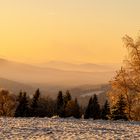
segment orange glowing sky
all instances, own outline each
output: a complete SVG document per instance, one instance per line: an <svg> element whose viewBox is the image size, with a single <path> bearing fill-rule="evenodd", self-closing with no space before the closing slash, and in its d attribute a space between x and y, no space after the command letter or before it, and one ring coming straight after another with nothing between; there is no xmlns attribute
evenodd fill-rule
<svg viewBox="0 0 140 140"><path fill-rule="evenodd" d="M121 62L124 57L125 53L125 48L123 48L122 38L125 34L132 35L137 35L140 28L140 0L4 0L0 2L0 57L3 57L9 59L32 63L37 62L44 62L52 60L62 61L79 62L108 63Z"/></svg>

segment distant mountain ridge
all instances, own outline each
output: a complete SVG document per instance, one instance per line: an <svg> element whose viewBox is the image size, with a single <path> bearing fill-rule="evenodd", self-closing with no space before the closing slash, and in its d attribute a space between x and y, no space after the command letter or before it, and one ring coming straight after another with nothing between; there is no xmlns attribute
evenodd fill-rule
<svg viewBox="0 0 140 140"><path fill-rule="evenodd" d="M98 72L96 71L100 72L111 71L116 70L121 66L118 64L102 64L86 63L76 64L63 62L61 61L51 61L46 63L40 64L37 65L43 67L48 67L62 70L73 71L89 72Z"/></svg>
<svg viewBox="0 0 140 140"><path fill-rule="evenodd" d="M111 69L107 67L107 69L103 70L103 69L105 66L96 65L92 64L86 64L82 65L70 64L66 63L65 66L71 65L69 67L74 66L72 67L76 67L72 69L65 67L70 70L64 70L63 71L61 66L61 69L55 68L50 67L52 66L45 67L45 64L44 67L33 65L16 62L2 59L0 59L0 77L14 81L16 81L21 83L25 83L31 85L37 84L49 86L53 86L55 85L63 87L71 87L88 84L92 85L97 84L103 84L108 82L113 76L115 72L115 70L111 68ZM92 72L87 72L87 70L90 66L90 71L92 66L92 69L95 68ZM76 68L81 68L80 67L85 68L82 70Z"/></svg>
<svg viewBox="0 0 140 140"><path fill-rule="evenodd" d="M35 88L26 84L21 83L19 82L8 80L9 79L0 78L0 87L1 89L5 89L8 90L14 94L18 94L21 90L24 91L26 91L31 94L32 93L33 94L35 90Z"/></svg>

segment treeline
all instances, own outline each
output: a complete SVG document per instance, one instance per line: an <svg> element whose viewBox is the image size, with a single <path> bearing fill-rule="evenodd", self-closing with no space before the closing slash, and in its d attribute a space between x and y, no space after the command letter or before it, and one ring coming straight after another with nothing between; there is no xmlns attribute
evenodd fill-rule
<svg viewBox="0 0 140 140"><path fill-rule="evenodd" d="M56 100L54 100L49 97L45 98L41 98L41 94L39 88L35 93L32 98L29 98L26 93L27 92L22 93L21 91L17 99L18 103L18 104L15 111L14 116L15 117L49 117L56 116L56 115L63 118L70 117L81 118L81 107L80 107L76 98L73 100L68 90L64 96L61 90L60 92L59 92Z"/></svg>
<svg viewBox="0 0 140 140"><path fill-rule="evenodd" d="M113 107L109 107L111 106L107 100L104 105L100 106L97 95L95 95L89 99L89 102L87 106L83 108L79 104L77 98L73 99L69 91L67 91L64 95L61 90L59 92L55 100L54 100L49 97L42 97L39 89L38 88L33 96L34 97L29 97L26 92L20 92L18 96L12 95L7 91L5 90L1 90L0 93L0 116L17 117L49 117L58 116L62 118L73 117L78 119L81 118L88 119L92 119L97 120L95 119L112 120L128 120L127 113L126 115L125 110L126 104L125 99L122 94L116 103Z"/></svg>
<svg viewBox="0 0 140 140"><path fill-rule="evenodd" d="M73 99L68 91L64 94L60 90L57 97L55 101L49 97L46 98L41 96L39 89L35 92L34 97L30 97L24 92L20 92L18 97L10 94L7 90L0 90L0 116L4 116L25 117L47 117L58 116L63 118L70 117L90 119L90 118L94 119L115 120L131 120L140 121L140 35L135 42L129 35L124 37L125 46L128 50L128 56L126 60L124 60L124 64L113 79L110 82L111 89L108 93L108 99L102 107L98 101L98 97L95 95L91 97L87 106L87 107L83 108L80 106L77 99Z"/></svg>

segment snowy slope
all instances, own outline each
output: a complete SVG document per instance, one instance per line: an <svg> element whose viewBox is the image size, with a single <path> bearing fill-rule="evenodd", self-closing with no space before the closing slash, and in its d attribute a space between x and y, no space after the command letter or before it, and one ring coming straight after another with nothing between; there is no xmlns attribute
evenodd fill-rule
<svg viewBox="0 0 140 140"><path fill-rule="evenodd" d="M22 139L31 140L96 140L96 139L100 140L113 139L117 139L140 140L140 123L132 122L122 122L100 121L86 120L66 119L59 119L51 118L53 119L45 118L41 119L37 118L32 118L24 119L18 118L20 119L8 118L0 118L0 140L7 140L5 139L12 140L24 140Z"/></svg>

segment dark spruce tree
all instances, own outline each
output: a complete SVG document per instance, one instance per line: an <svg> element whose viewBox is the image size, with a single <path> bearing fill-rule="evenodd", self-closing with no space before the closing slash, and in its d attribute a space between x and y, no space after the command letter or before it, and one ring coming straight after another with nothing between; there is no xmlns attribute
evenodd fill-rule
<svg viewBox="0 0 140 140"><path fill-rule="evenodd" d="M66 107L68 103L68 102L72 100L71 94L70 94L69 90L67 90L65 95L64 96L63 101L64 99L64 117L67 117L66 111Z"/></svg>
<svg viewBox="0 0 140 140"><path fill-rule="evenodd" d="M92 116L94 120L99 119L100 119L101 114L99 102L98 104L98 98L96 94L95 94L93 98L91 110L92 114L90 115Z"/></svg>
<svg viewBox="0 0 140 140"><path fill-rule="evenodd" d="M37 112L38 109L38 105L39 107L38 103L40 95L41 94L39 89L37 89L33 97L31 104L30 116L33 117L38 117L40 115L38 111Z"/></svg>
<svg viewBox="0 0 140 140"><path fill-rule="evenodd" d="M67 89L66 94L64 97L64 106L66 106L69 101L73 99L72 98L70 93Z"/></svg>
<svg viewBox="0 0 140 140"><path fill-rule="evenodd" d="M108 102L107 99L102 109L101 114L101 118L104 120L108 120L110 116L110 107Z"/></svg>
<svg viewBox="0 0 140 140"><path fill-rule="evenodd" d="M21 100L23 96L23 92L21 91L20 90L17 100L19 103L20 101Z"/></svg>
<svg viewBox="0 0 140 140"><path fill-rule="evenodd" d="M22 106L22 102L21 102L23 97L23 93L24 92L20 91L18 97L17 98L18 104L16 108L14 116L17 117L21 117L22 111L21 110Z"/></svg>
<svg viewBox="0 0 140 140"><path fill-rule="evenodd" d="M62 91L59 91L57 98L56 104L57 110L57 115L61 117L64 117L64 102L63 95Z"/></svg>
<svg viewBox="0 0 140 140"><path fill-rule="evenodd" d="M81 118L80 106L79 105L77 98L75 98L75 104L73 117L77 118L77 119Z"/></svg>
<svg viewBox="0 0 140 140"><path fill-rule="evenodd" d="M88 106L87 107L85 111L84 118L84 119L88 119L91 118L92 114L91 116L92 112L92 105L93 101L92 96L89 100Z"/></svg>
<svg viewBox="0 0 140 140"><path fill-rule="evenodd" d="M128 120L126 113L125 114L126 102L124 96L121 94L118 99L117 103L112 107L112 111L111 118L114 120Z"/></svg>
<svg viewBox="0 0 140 140"><path fill-rule="evenodd" d="M27 99L26 92L22 93L20 91L20 98L19 103L16 109L15 113L15 117L28 117L29 115L28 101ZM21 97L21 95L22 95L22 96Z"/></svg>

